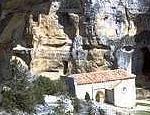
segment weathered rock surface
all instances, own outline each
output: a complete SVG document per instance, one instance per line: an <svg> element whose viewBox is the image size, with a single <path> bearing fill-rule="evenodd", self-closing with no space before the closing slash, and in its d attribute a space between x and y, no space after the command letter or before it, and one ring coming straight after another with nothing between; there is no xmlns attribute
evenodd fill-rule
<svg viewBox="0 0 150 115"><path fill-rule="evenodd" d="M92 5L95 11L94 18L94 24L95 28L93 29L95 35L92 40L85 35L82 31L85 30L85 23L81 24L83 19L85 15L81 14L76 14L68 12L60 11L60 2L52 2L48 0L22 0L24 1L16 0L7 0L2 3L2 9L0 19L0 76L5 77L8 72L9 64L12 55L16 56L22 59L33 73L38 74L52 78L57 78L61 75L66 74L69 70L71 74L72 73L78 73L85 72L96 71L100 69L108 69L109 63L116 63L116 52L121 52L121 48L125 46L144 46L148 46L149 42L147 37L143 37L143 34L147 36L149 35L150 23L150 19L148 13L148 6L149 2L138 0L134 0L133 3L129 0L122 0L122 2L119 0L92 0ZM22 47L29 49L27 50L13 50L18 44ZM96 44L92 46L88 46L83 40L87 40L94 44ZM126 60L122 56L118 56L118 60ZM81 5L84 5L85 0L83 0ZM82 57L82 59L80 60L74 58L78 58Z"/></svg>
<svg viewBox="0 0 150 115"><path fill-rule="evenodd" d="M53 76L53 74L52 75L52 76L50 75L51 73L56 73L55 76L57 75L59 76L55 77L56 79L62 75L63 75L63 63L61 58L62 54L60 53L65 53L70 51L70 46L67 45L70 43L71 43L71 41L67 35L67 34L64 33L63 26L60 25L58 21L58 17L56 13L58 10L60 6L60 3L58 2L52 2L51 6L50 7L49 12L46 16L46 14L39 14L38 17L38 22L35 22L32 17L33 16L30 16L30 20L31 32L33 36L33 46L32 55L31 68L32 72L38 73L45 76L52 78ZM58 56L55 56L56 55Z"/></svg>
<svg viewBox="0 0 150 115"><path fill-rule="evenodd" d="M136 33L136 28L133 21L128 19L129 17L128 9L126 9L125 3L118 0L110 0L109 2L107 1L103 1L95 3L94 5L97 6L99 5L99 7L97 7L96 22L96 31L97 35L101 38L105 37L112 40L119 39L120 39L126 35L129 35L134 36ZM102 39L101 40L102 42L106 42Z"/></svg>

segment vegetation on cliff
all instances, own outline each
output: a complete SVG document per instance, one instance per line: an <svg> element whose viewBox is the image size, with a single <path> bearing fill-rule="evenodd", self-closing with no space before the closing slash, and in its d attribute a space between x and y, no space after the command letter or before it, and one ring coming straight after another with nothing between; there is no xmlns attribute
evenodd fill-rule
<svg viewBox="0 0 150 115"><path fill-rule="evenodd" d="M17 110L25 112L30 113L34 112L35 108L36 105L44 103L44 95L52 95L58 93L62 93L66 91L66 88L64 82L60 80L55 81L51 81L49 78L41 77L43 76L38 77L34 80L29 79L27 73L17 62L18 61L12 61L11 64L11 69L12 75L10 80L5 83L4 89L2 92L3 97L2 108L10 112L16 112Z"/></svg>

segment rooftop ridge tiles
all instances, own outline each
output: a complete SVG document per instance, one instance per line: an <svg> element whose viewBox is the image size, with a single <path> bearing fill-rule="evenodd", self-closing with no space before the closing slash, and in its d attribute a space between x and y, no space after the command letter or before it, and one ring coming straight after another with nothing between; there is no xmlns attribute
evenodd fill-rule
<svg viewBox="0 0 150 115"><path fill-rule="evenodd" d="M79 74L74 74L70 76L72 77L76 80L77 84L85 84L100 83L107 82L111 81L122 80L134 78L135 76L133 77L134 74L131 74L124 70L120 69L116 70L104 70L96 72L83 73Z"/></svg>

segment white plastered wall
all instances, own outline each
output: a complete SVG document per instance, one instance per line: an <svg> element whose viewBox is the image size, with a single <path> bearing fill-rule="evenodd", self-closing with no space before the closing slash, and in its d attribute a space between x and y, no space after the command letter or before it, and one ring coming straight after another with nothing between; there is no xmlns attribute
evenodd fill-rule
<svg viewBox="0 0 150 115"><path fill-rule="evenodd" d="M136 96L135 81L135 79L126 79L128 80L123 80L116 88L115 86L114 93L114 99L115 97L114 102L115 106L129 108L131 108L135 106Z"/></svg>

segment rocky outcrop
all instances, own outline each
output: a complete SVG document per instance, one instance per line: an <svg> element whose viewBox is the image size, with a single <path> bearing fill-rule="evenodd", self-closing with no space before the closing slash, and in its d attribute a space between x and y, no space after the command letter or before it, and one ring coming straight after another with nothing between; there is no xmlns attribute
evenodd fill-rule
<svg viewBox="0 0 150 115"><path fill-rule="evenodd" d="M33 36L33 48L31 56L32 54L31 68L32 72L38 73L44 76L57 79L61 75L63 75L63 67L64 69L63 62L63 55L65 55L70 52L70 48L69 43L71 44L71 41L67 35L67 34L64 33L63 26L59 24L58 19L58 17L56 13L58 10L60 6L60 3L58 2L52 2L51 6L50 7L49 12L46 16L46 14L38 14L38 20L36 23L33 19L32 15L30 15L30 26L31 32Z"/></svg>
<svg viewBox="0 0 150 115"><path fill-rule="evenodd" d="M106 44L107 39L112 40L120 39L125 36L127 35L134 36L136 33L136 28L133 21L133 20L128 19L130 18L129 14L129 10L126 5L122 0L122 2L118 0L112 0L108 1L105 1L97 2L93 5L96 6L97 10L95 21L96 21L96 34L100 37L100 41L104 44Z"/></svg>
<svg viewBox="0 0 150 115"><path fill-rule="evenodd" d="M9 60L11 59L12 55L17 57L27 64L29 69L35 74L46 76L52 78L59 78L60 75L65 75L73 73L78 73L96 71L100 69L108 69L112 66L117 68L119 66L121 67L126 60L130 54L125 53L132 53L128 50L132 50L137 44L147 46L149 43L147 37L143 37L142 36L143 40L140 39L143 34L150 35L146 33L149 31L149 19L147 14L148 10L147 3L138 0L132 1L136 3L130 3L130 0L127 1L123 0L111 0L107 1L103 0L93 0L88 5L83 4L89 1L81 0L83 5L82 12L63 9L62 6L65 7L64 2L62 5L58 2L54 2L46 0L25 0L21 1L17 0L7 0L2 3L2 8L0 22L0 55L1 53L0 60L1 74L6 75L3 73L10 73L3 70L8 70L9 66ZM76 5L72 8L79 8ZM71 9L71 7L67 5L67 8ZM145 45L144 39L147 40ZM143 5L145 9L142 9ZM18 50L18 44L20 47ZM118 60L124 60L122 61L116 61ZM65 2L68 4L68 1ZM72 4L76 1L72 2Z"/></svg>
<svg viewBox="0 0 150 115"><path fill-rule="evenodd" d="M126 1L122 0L122 1L117 0L113 1L110 0L109 2L105 1L97 2L93 5L95 5L97 6L96 25L96 32L100 39L98 40L103 44L109 46L111 49L110 55L113 60L115 61L115 57L117 62L118 67L120 67L122 68L117 60L124 60L128 60L125 55L129 55L127 54L126 54L120 58L119 57L121 56L118 56L118 52L120 52L119 55L122 55L123 51L119 50L125 46L131 46L135 47L136 45L135 41L136 37L137 34L143 31L142 28L146 29L147 27L144 25L147 24L145 25L149 24L143 21L136 23L137 20L139 21L139 19L135 20L138 16L142 14L143 15L147 14L148 8L148 1L143 1L136 0L131 2L130 0ZM143 26L138 26L142 23L146 23L144 24L141 25ZM127 63L124 61L124 62L122 61L122 63ZM147 18L146 18L147 20L149 19Z"/></svg>
<svg viewBox="0 0 150 115"><path fill-rule="evenodd" d="M23 1L11 1L13 0L7 1L2 2L2 8L0 22L1 20L0 26L1 24L0 32L1 56L2 63L1 69L2 67L5 71L8 70L10 61L12 56L14 56L18 59L25 63L24 65L28 65L28 69L32 71L32 73L45 76L56 79L68 71L68 67L68 63L70 56L70 52L73 36L74 38L76 29L72 17L69 13L63 12L59 13L58 11L60 8L60 2L54 2L46 0L34 1L29 0ZM10 73L8 72L4 72L3 69L0 73L4 74L4 78L6 77L5 73ZM6 67L2 66L6 64Z"/></svg>

